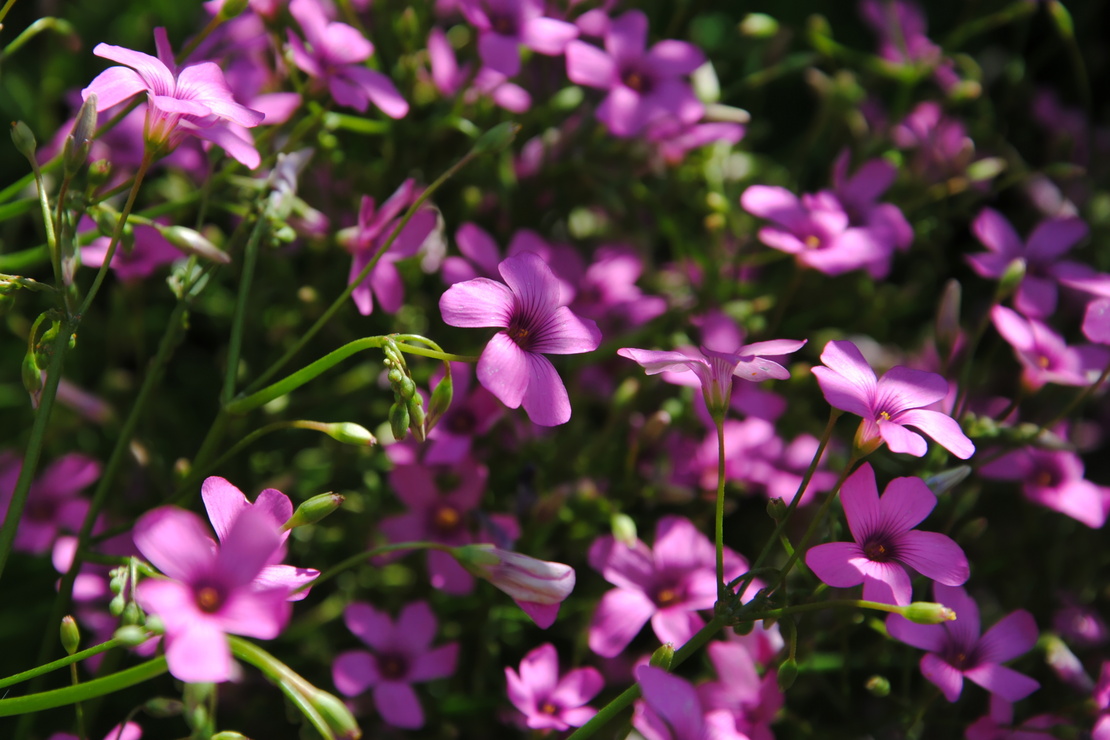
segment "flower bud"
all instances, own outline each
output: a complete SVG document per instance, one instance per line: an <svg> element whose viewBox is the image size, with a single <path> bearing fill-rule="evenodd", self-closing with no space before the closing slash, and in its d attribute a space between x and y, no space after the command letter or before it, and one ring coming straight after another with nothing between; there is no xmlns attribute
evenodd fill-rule
<svg viewBox="0 0 1110 740"><path fill-rule="evenodd" d="M104 159L100 159L91 163L87 175L87 179L89 186L95 190L104 184L108 179L111 174L111 161Z"/></svg>
<svg viewBox="0 0 1110 740"><path fill-rule="evenodd" d="M339 740L360 740L362 733L357 722L344 703L335 696L322 690L318 690L305 698L324 719Z"/></svg>
<svg viewBox="0 0 1110 740"><path fill-rule="evenodd" d="M509 146L521 128L518 124L511 122L504 122L492 128L480 136L471 150L473 154L495 153Z"/></svg>
<svg viewBox="0 0 1110 740"><path fill-rule="evenodd" d="M749 13L743 19L739 25L739 29L742 34L751 38L763 39L772 37L778 32L779 26L778 22L772 17L763 13Z"/></svg>
<svg viewBox="0 0 1110 740"><path fill-rule="evenodd" d="M766 510L769 517L776 522L780 521L784 518L787 511L787 506L781 497L777 497L768 500Z"/></svg>
<svg viewBox="0 0 1110 740"><path fill-rule="evenodd" d="M326 424L324 432L341 443L359 446L372 446L378 442L370 431L361 425L349 422Z"/></svg>
<svg viewBox="0 0 1110 740"><path fill-rule="evenodd" d="M121 615L121 622L125 625L139 625L143 623L144 619L144 613L136 602L131 601L126 604Z"/></svg>
<svg viewBox="0 0 1110 740"><path fill-rule="evenodd" d="M13 142L19 152L29 159L33 159L36 151L37 145L36 139L28 126L23 121L15 121L11 123L11 134Z"/></svg>
<svg viewBox="0 0 1110 740"><path fill-rule="evenodd" d="M113 635L113 639L117 640L127 647L135 647L145 642L150 638L150 634L143 628L136 625L126 625L117 629Z"/></svg>
<svg viewBox="0 0 1110 740"><path fill-rule="evenodd" d="M171 244L187 254L191 254L221 264L227 264L232 261L228 254L217 247L200 233L190 228L175 225L169 226L163 226L159 224L153 224Z"/></svg>
<svg viewBox="0 0 1110 740"><path fill-rule="evenodd" d="M935 322L935 337L938 354L942 360L950 359L953 350L960 334L960 316L962 297L962 286L956 279L950 279L945 285L939 305Z"/></svg>
<svg viewBox="0 0 1110 740"><path fill-rule="evenodd" d="M667 642L658 648L650 657L649 665L669 671L672 663L675 651L673 643Z"/></svg>
<svg viewBox="0 0 1110 740"><path fill-rule="evenodd" d="M865 689L871 694L879 698L884 698L890 694L891 686L890 682L886 677L878 675L872 675L865 683Z"/></svg>
<svg viewBox="0 0 1110 740"><path fill-rule="evenodd" d="M448 410L453 400L453 383L449 375L440 381L432 392L428 405L426 425L429 430L433 428Z"/></svg>
<svg viewBox="0 0 1110 740"><path fill-rule="evenodd" d="M39 395L42 390L42 372L37 363L34 352L28 352L25 356L21 368L22 380L25 389L31 397L33 406L37 409Z"/></svg>
<svg viewBox="0 0 1110 740"><path fill-rule="evenodd" d="M638 538L636 525L633 519L627 515L622 513L616 513L611 518L610 524L613 535L616 540L628 547L634 547Z"/></svg>
<svg viewBox="0 0 1110 740"><path fill-rule="evenodd" d="M218 20L222 22L236 17L240 15L245 11L249 4L249 0L225 0L219 11L217 16Z"/></svg>
<svg viewBox="0 0 1110 740"><path fill-rule="evenodd" d="M575 572L573 568L561 563L544 561L518 553L501 549L489 544L475 544L454 548L451 552L461 565L474 575L487 580L507 594L543 629L552 625L558 612L558 605L569 596L575 585Z"/></svg>
<svg viewBox="0 0 1110 740"><path fill-rule="evenodd" d="M395 368L389 372L390 380L396 391L404 401L411 401L416 393L416 385L412 379ZM394 381L394 373L397 373L400 377Z"/></svg>
<svg viewBox="0 0 1110 740"><path fill-rule="evenodd" d="M406 401L409 418L409 428L417 442L424 442L426 437L425 426L426 418L423 405L423 400L419 395Z"/></svg>
<svg viewBox="0 0 1110 740"><path fill-rule="evenodd" d="M183 710L184 704L180 700L166 697L154 697L142 705L145 713L156 718L166 718L179 716Z"/></svg>
<svg viewBox="0 0 1110 740"><path fill-rule="evenodd" d="M80 631L73 616L69 615L62 618L60 626L60 640L68 656L77 652L80 641Z"/></svg>
<svg viewBox="0 0 1110 740"><path fill-rule="evenodd" d="M956 612L942 604L931 602L914 602L902 609L902 615L912 622L919 624L939 624L945 621L954 621L957 617Z"/></svg>
<svg viewBox="0 0 1110 740"><path fill-rule="evenodd" d="M798 672L797 663L793 658L787 658L779 667L777 674L777 683L780 690L785 691L792 687L796 680Z"/></svg>
<svg viewBox="0 0 1110 740"><path fill-rule="evenodd" d="M66 137L63 152L63 163L65 176L70 179L78 173L87 160L91 142L95 134L97 119L97 93L90 93L81 106L77 114L75 122L70 135Z"/></svg>
<svg viewBox="0 0 1110 740"><path fill-rule="evenodd" d="M281 531L287 531L299 526L315 524L335 511L341 506L345 499L342 495L330 492L314 496L300 504L287 522L282 526Z"/></svg>
<svg viewBox="0 0 1110 740"><path fill-rule="evenodd" d="M1001 303L1011 295L1022 281L1025 275L1026 269L1026 263L1024 259L1020 258L1016 258L1009 263L1005 270L997 288L995 295L995 299L996 303Z"/></svg>
<svg viewBox="0 0 1110 740"><path fill-rule="evenodd" d="M755 627L754 621L741 621L733 626L733 631L738 635L745 636L751 633Z"/></svg>
<svg viewBox="0 0 1110 740"><path fill-rule="evenodd" d="M225 730L212 735L211 740L251 740L248 737L238 732Z"/></svg>
<svg viewBox="0 0 1110 740"><path fill-rule="evenodd" d="M391 405L389 413L389 421L391 430L394 437L397 441L402 441L406 437L409 426L409 414L407 404L401 401L397 401Z"/></svg>

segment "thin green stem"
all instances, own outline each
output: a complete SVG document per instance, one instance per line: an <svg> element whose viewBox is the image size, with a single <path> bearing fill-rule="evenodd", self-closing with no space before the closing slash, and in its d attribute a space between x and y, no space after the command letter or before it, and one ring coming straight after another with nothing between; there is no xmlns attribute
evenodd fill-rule
<svg viewBox="0 0 1110 740"><path fill-rule="evenodd" d="M327 721L311 703L308 698L318 691L313 685L257 645L232 635L228 635L229 645L234 656L256 667L277 684L280 689L309 721L325 740L336 740Z"/></svg>
<svg viewBox="0 0 1110 740"><path fill-rule="evenodd" d="M724 598L726 591L724 564L723 520L724 516L725 472L724 417L724 413L717 413L715 423L717 436L718 460L717 474L718 478L716 495L715 518L715 538L717 589L718 599Z"/></svg>
<svg viewBox="0 0 1110 740"><path fill-rule="evenodd" d="M258 259L259 248L266 220L259 214L245 246L244 263L233 319L231 330L225 379L221 395L221 404L227 404L233 398L241 351L250 291Z"/></svg>
<svg viewBox="0 0 1110 740"><path fill-rule="evenodd" d="M55 278L55 284L59 290L64 290L63 276L59 246L59 235L56 229L51 207L46 190L41 168L34 157L29 157L37 192L47 239L47 243Z"/></svg>
<svg viewBox="0 0 1110 740"><path fill-rule="evenodd" d="M159 676L167 671L166 657L159 657L117 673L83 683L79 685L18 697L0 699L0 717L26 714L67 705L116 692Z"/></svg>
<svg viewBox="0 0 1110 740"><path fill-rule="evenodd" d="M16 2L16 0L7 0L2 9L0 7L0 22L2 22Z"/></svg>
<svg viewBox="0 0 1110 740"><path fill-rule="evenodd" d="M82 703L79 701L74 703L76 718L76 724L79 740L87 740L87 736L85 718ZM70 664L71 681L71 685L75 687L79 685L80 681L77 670L76 664Z"/></svg>
<svg viewBox="0 0 1110 740"><path fill-rule="evenodd" d="M344 571L350 568L361 564L368 559L392 552L404 550L435 550L450 552L455 548L451 546L433 542L415 541L380 546L351 556L325 571L313 581L298 588L292 593L298 593L327 581Z"/></svg>
<svg viewBox="0 0 1110 740"><path fill-rule="evenodd" d="M123 645L120 641L112 639L102 643L52 662L8 677L0 680L0 689L8 687L74 664L83 660Z"/></svg>

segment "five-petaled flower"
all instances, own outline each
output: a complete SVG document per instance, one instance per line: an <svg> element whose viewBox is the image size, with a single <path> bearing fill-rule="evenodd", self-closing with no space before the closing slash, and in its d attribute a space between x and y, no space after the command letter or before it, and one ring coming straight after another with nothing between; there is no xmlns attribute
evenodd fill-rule
<svg viewBox="0 0 1110 740"><path fill-rule="evenodd" d="M568 394L553 365L543 354L572 354L593 351L600 343L601 335L594 321L577 316L561 302L559 281L539 256L527 251L502 261L497 268L505 284L486 278L478 278L453 285L440 298L440 307L445 323L460 327L504 327L489 342L478 361L477 374L480 383L511 409L523 405L532 422L544 426L553 426L569 421L571 410Z"/></svg>
<svg viewBox="0 0 1110 740"><path fill-rule="evenodd" d="M958 423L946 414L924 408L944 398L948 392L948 382L939 374L896 366L878 379L858 348L851 341L829 341L821 355L823 365L812 369L830 406L861 416L862 421L856 436L856 446L869 452L885 442L892 451L922 457L927 450L926 442L920 435L908 429L906 425L916 427L961 459L968 459L975 451L975 446L963 432Z"/></svg>
<svg viewBox="0 0 1110 740"><path fill-rule="evenodd" d="M894 479L879 497L874 472L870 464L864 464L843 483L841 499L854 542L834 542L817 545L806 553L805 562L821 580L833 587L848 588L864 583L863 599L906 606L911 600L912 588L905 565L940 583L952 586L962 585L969 577L969 565L963 551L951 538L938 533L913 530L936 506L936 497L921 479L906 477Z"/></svg>
<svg viewBox="0 0 1110 740"><path fill-rule="evenodd" d="M519 674L511 668L505 667L508 696L513 705L524 715L525 723L529 728L541 730L565 730L572 726L581 726L596 714L596 709L584 705L602 689L604 681L600 673L592 667L573 669L560 678L558 656L554 645L547 643L527 653L520 664Z"/></svg>

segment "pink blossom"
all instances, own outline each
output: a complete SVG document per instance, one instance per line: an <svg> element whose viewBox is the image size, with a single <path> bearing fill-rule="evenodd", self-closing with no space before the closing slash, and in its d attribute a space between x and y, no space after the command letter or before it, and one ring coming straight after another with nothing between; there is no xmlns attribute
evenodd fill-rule
<svg viewBox="0 0 1110 740"><path fill-rule="evenodd" d="M384 721L392 726L409 729L420 729L425 723L424 713L412 685L447 677L455 673L459 646L457 641L432 648L438 625L435 616L426 601L417 601L404 607L396 620L366 603L356 602L349 605L344 612L344 620L349 630L371 649L347 651L337 656L332 668L334 684L346 696L356 696L369 689L373 690L374 705Z"/></svg>
<svg viewBox="0 0 1110 740"><path fill-rule="evenodd" d="M554 645L547 643L530 651L520 662L519 673L506 666L505 671L509 699L524 716L525 724L530 728L540 730L564 730L582 725L596 714L596 709L584 705L602 689L604 682L600 673L592 667L573 669L560 678L558 656Z"/></svg>
<svg viewBox="0 0 1110 740"><path fill-rule="evenodd" d="M864 583L862 599L908 606L912 598L912 588L906 566L940 583L952 586L962 585L969 576L968 561L961 548L949 537L940 533L917 531L914 527L926 518L936 505L936 497L920 478L895 478L879 497L874 472L870 464L865 463L844 482L841 491L841 500L854 542L834 542L815 545L805 555L805 562L822 581L835 588L848 588Z"/></svg>
<svg viewBox="0 0 1110 740"><path fill-rule="evenodd" d="M892 451L922 457L928 449L925 440L906 426L916 427L960 459L968 459L975 451L975 447L952 418L942 413L924 408L943 399L948 393L948 382L939 374L897 366L878 379L857 347L851 341L833 341L827 344L821 356L824 365L812 369L829 405L863 417L856 439L861 448L880 445L885 442Z"/></svg>
<svg viewBox="0 0 1110 740"><path fill-rule="evenodd" d="M877 203L877 199L893 184L897 171L893 164L883 159L873 159L863 163L852 175L848 174L849 155L846 150L835 161L833 171L833 192L849 218L849 226L867 229L877 243L890 246L901 251L908 250L913 240L914 232L901 210L892 203ZM892 250L886 249L883 256L864 267L876 280L889 274Z"/></svg>
<svg viewBox="0 0 1110 740"><path fill-rule="evenodd" d="M78 494L100 477L101 466L98 461L79 453L71 453L61 457L46 467L31 484L24 510L20 519L13 545L16 550L39 555L49 551L61 531L78 532L89 509L89 502ZM22 467L22 461L13 451L0 451L0 523L6 517Z"/></svg>
<svg viewBox="0 0 1110 740"><path fill-rule="evenodd" d="M133 227L134 240L130 249L117 249L113 257L111 268L121 280L129 282L139 280L148 276L162 266L184 258L183 253L171 244L155 227L139 224ZM97 268L102 265L110 243L110 238L106 236L95 237L87 246L81 248L81 263L85 266ZM78 230L88 230L95 227L91 218L83 217Z"/></svg>
<svg viewBox="0 0 1110 740"><path fill-rule="evenodd" d="M520 70L520 46L524 46L538 53L551 56L562 55L567 44L578 35L578 29L571 23L545 17L543 0L459 0L459 8L468 21L478 29L478 51L484 66L505 77L514 77Z"/></svg>
<svg viewBox="0 0 1110 740"><path fill-rule="evenodd" d="M909 169L927 182L938 182L952 176L964 173L973 158L975 150L974 142L967 136L966 128L962 122L945 114L939 103L932 101L922 101L890 133L898 148L916 150Z"/></svg>
<svg viewBox="0 0 1110 740"><path fill-rule="evenodd" d="M557 617L561 603L571 594L576 582L576 575L573 568L562 563L541 560L519 553L486 544L480 544L457 548L455 555L465 567L475 575L489 581L512 598L523 611L540 627L545 629L551 626Z"/></svg>
<svg viewBox="0 0 1110 740"><path fill-rule="evenodd" d="M715 641L710 643L707 650L719 680L702 684L696 688L702 706L708 710L726 710L734 717L737 730L741 731L752 740L774 740L770 727L784 703L784 694L777 684L777 672L769 669L761 678L756 668L756 662L746 647L740 643Z"/></svg>
<svg viewBox="0 0 1110 740"><path fill-rule="evenodd" d="M1069 723L1064 718L1048 714L1041 714L1030 718L1019 724L1014 721L1013 703L993 693L990 698L989 713L968 727L964 736L966 740L1044 740L1055 735L1050 728ZM1095 735L1093 740L1106 740Z"/></svg>
<svg viewBox="0 0 1110 740"><path fill-rule="evenodd" d="M92 53L127 66L111 67L100 74L82 92L83 100L96 93L98 113L141 93L147 94L147 109L144 138L148 145L173 150L187 134L198 137L218 145L239 162L252 169L259 165L260 157L253 144L230 127L232 123L247 128L257 126L263 119L263 115L236 102L219 66L211 62L198 63L177 70L169 50L164 28L155 31L159 57L100 42Z"/></svg>
<svg viewBox="0 0 1110 740"><path fill-rule="evenodd" d="M643 701L637 705L632 724L647 740L750 740L748 736L736 728L736 716L728 709L704 709L696 691L690 683L659 668L651 666L642 666L636 669L635 674L643 692Z"/></svg>
<svg viewBox="0 0 1110 740"><path fill-rule="evenodd" d="M593 321L578 317L561 301L559 284L551 270L539 256L526 252L503 260L498 267L505 284L481 277L453 285L440 298L440 307L445 323L461 327L503 327L490 341L478 361L477 374L480 383L511 409L523 405L532 422L543 426L563 424L571 417L569 396L554 367L544 354L573 354L592 351L600 344L601 335Z"/></svg>
<svg viewBox="0 0 1110 740"><path fill-rule="evenodd" d="M1110 356L1103 347L1085 346L1075 347L1067 345L1064 338L1038 319L1032 318L1026 319L1011 309L996 305L991 310L991 320L996 329L1010 345L1022 367L1022 381L1029 389L1036 390L1048 383L1073 386L1085 386L1094 381Z"/></svg>
<svg viewBox="0 0 1110 740"><path fill-rule="evenodd" d="M1031 501L1069 516L1091 528L1102 528L1110 514L1110 488L1093 483L1085 478L1083 461L1073 452L1023 448L1006 454L981 467L980 473L987 478L1021 481L1023 495Z"/></svg>
<svg viewBox="0 0 1110 740"><path fill-rule="evenodd" d="M1015 702L1027 696L1040 686L1037 681L1000 664L1026 653L1035 644L1038 634L1037 626L1031 614L1024 610L1013 611L980 636L980 621L978 606L961 587L934 583L934 600L957 612L956 620L933 625L916 624L896 615L891 615L886 624L891 637L928 652L920 660L922 674L938 688L950 702L957 701L962 691L963 679L966 678L1008 701Z"/></svg>
<svg viewBox="0 0 1110 740"><path fill-rule="evenodd" d="M142 736L142 731L139 725L133 722L128 722L114 727L104 736L104 740L140 740ZM51 734L47 740L79 740L78 736L63 732Z"/></svg>

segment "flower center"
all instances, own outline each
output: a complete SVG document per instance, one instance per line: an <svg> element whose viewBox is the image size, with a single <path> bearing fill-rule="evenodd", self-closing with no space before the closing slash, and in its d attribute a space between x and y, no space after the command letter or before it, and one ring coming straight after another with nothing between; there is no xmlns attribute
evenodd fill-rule
<svg viewBox="0 0 1110 740"><path fill-rule="evenodd" d="M446 420L447 429L451 432L460 436L466 436L474 432L477 426L477 420L473 412L467 409L460 409L455 413L450 415L450 418Z"/></svg>
<svg viewBox="0 0 1110 740"><path fill-rule="evenodd" d="M637 69L628 69L622 74L620 79L626 86L635 91L644 94L650 92L652 88L652 83L649 77L645 75Z"/></svg>
<svg viewBox="0 0 1110 740"><path fill-rule="evenodd" d="M1045 355L1041 355L1037 360L1037 365L1043 369L1048 368L1051 363L1050 359Z"/></svg>
<svg viewBox="0 0 1110 740"><path fill-rule="evenodd" d="M1054 485L1055 481L1054 475L1049 470L1041 470L1034 476L1034 483L1039 486L1046 487Z"/></svg>
<svg viewBox="0 0 1110 740"><path fill-rule="evenodd" d="M462 517L459 511L452 507L448 506L442 506L437 509L433 517L433 525L436 530L443 534L449 534L457 530L462 521Z"/></svg>
<svg viewBox="0 0 1110 740"><path fill-rule="evenodd" d="M528 351L535 338L534 327L528 320L527 316L514 315L510 321L509 327L507 327L506 331L509 337L522 349ZM517 314L526 312L518 310Z"/></svg>
<svg viewBox="0 0 1110 740"><path fill-rule="evenodd" d="M513 18L506 14L489 14L489 18L492 29L499 35L512 36L516 36L516 25Z"/></svg>
<svg viewBox="0 0 1110 740"><path fill-rule="evenodd" d="M864 545L863 550L868 559L874 562L886 562L893 559L893 549L888 547L886 544L880 541L871 541Z"/></svg>
<svg viewBox="0 0 1110 740"><path fill-rule="evenodd" d="M204 612L209 614L217 612L224 601L218 590L211 586L204 586L197 590L195 596L195 602L199 609Z"/></svg>
<svg viewBox="0 0 1110 740"><path fill-rule="evenodd" d="M545 701L540 708L541 713L551 715L555 715L559 711L557 706L549 701Z"/></svg>
<svg viewBox="0 0 1110 740"><path fill-rule="evenodd" d="M818 249L821 245L821 239L815 235L811 234L805 237L804 242L805 246L809 249Z"/></svg>
<svg viewBox="0 0 1110 740"><path fill-rule="evenodd" d="M656 595L656 601L659 607L664 607L673 604L679 600L679 595L674 589L668 588L661 588Z"/></svg>
<svg viewBox="0 0 1110 740"><path fill-rule="evenodd" d="M391 680L398 680L402 679L407 675L408 667L406 658L402 655L391 653L383 654L378 657L378 664L379 672L384 679Z"/></svg>
<svg viewBox="0 0 1110 740"><path fill-rule="evenodd" d="M885 421L890 421L891 417L890 413L884 410L879 412L879 415L876 421L882 420Z"/></svg>

